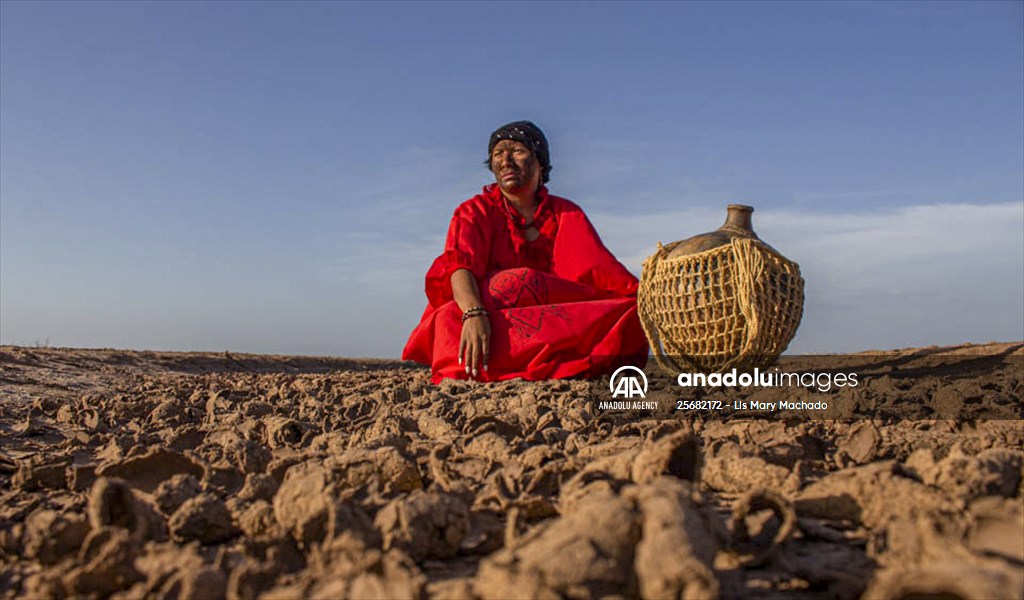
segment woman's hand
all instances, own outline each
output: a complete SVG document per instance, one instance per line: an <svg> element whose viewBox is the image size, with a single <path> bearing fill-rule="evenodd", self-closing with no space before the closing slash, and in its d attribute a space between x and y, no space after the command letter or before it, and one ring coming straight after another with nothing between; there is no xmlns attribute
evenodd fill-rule
<svg viewBox="0 0 1024 600"><path fill-rule="evenodd" d="M468 269L458 269L450 276L455 302L466 317L463 321L458 352L459 364L464 365L467 374L477 378L481 368L487 370L490 347L491 328L489 318L483 307L475 278Z"/></svg>
<svg viewBox="0 0 1024 600"><path fill-rule="evenodd" d="M474 377L478 376L480 368L487 370L490 348L491 328L488 315L484 313L466 319L463 323L458 354L460 364L465 365L466 373Z"/></svg>

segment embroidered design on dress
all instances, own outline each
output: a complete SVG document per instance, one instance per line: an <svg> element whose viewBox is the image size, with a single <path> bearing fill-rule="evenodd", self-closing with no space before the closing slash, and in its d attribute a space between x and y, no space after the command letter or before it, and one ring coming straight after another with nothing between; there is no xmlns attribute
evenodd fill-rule
<svg viewBox="0 0 1024 600"><path fill-rule="evenodd" d="M507 316L510 322L510 337L517 336L531 338L542 330L545 319L557 318L566 322L570 321L566 311L561 306L548 303L549 293L545 279L539 272L529 269L515 269L500 273L491 279L489 290L497 308L507 309Z"/></svg>

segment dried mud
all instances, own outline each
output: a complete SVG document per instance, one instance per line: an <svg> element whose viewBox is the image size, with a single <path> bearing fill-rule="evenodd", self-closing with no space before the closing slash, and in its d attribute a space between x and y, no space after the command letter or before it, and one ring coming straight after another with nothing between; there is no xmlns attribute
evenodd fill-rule
<svg viewBox="0 0 1024 600"><path fill-rule="evenodd" d="M931 353L908 350L898 379L891 358L862 357L862 366L878 366L885 375L831 396L854 405L885 395L931 402L946 419L889 417L822 420L721 419L624 411L597 411L594 385L580 381L429 384L427 371L400 362L297 357L0 347L0 598L469 598L1024 598L1024 428L1020 419L985 419L969 413L978 398L997 391L1019 405L1024 387L1021 369L978 357L1021 356L1021 343L949 348L940 360L911 360Z"/></svg>

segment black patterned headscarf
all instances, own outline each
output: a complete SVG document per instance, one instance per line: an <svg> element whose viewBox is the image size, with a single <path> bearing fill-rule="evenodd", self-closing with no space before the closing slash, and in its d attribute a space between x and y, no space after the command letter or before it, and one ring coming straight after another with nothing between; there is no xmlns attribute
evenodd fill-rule
<svg viewBox="0 0 1024 600"><path fill-rule="evenodd" d="M491 134L488 149L488 158L484 163L491 169L490 157L494 147L500 140L510 140L522 143L531 150L540 163L542 170L541 175L542 183L548 183L551 166L547 139L541 130L531 122L526 120L509 123L500 127Z"/></svg>

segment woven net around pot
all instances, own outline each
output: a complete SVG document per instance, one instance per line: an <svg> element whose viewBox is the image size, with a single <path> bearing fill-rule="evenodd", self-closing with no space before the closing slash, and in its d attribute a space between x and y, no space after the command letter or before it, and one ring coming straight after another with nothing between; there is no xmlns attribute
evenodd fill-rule
<svg viewBox="0 0 1024 600"><path fill-rule="evenodd" d="M667 256L679 242L659 247L658 251L644 261L638 295L638 310L641 322L657 361L662 368L674 374L685 371L720 372L734 368L741 369L763 368L773 363L784 350L796 332L802 316L804 293L804 283L797 264L782 256L757 239L733 238L730 243L699 253L675 257Z"/></svg>

